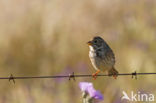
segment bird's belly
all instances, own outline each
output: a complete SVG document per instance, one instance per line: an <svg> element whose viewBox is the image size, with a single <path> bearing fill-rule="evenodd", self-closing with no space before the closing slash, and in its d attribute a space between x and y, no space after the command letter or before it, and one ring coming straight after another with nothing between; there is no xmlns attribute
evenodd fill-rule
<svg viewBox="0 0 156 103"><path fill-rule="evenodd" d="M96 53L92 52L89 52L89 56L92 64L93 66L96 70L106 71L107 70L111 68L107 66L107 63L103 62L103 60L101 58L97 57Z"/></svg>

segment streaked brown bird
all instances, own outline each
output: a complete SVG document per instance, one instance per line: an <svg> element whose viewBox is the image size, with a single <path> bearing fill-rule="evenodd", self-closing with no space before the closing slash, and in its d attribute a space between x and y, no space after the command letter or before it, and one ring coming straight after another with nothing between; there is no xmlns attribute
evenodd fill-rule
<svg viewBox="0 0 156 103"><path fill-rule="evenodd" d="M118 76L118 71L116 70L114 66L115 64L115 58L114 54L112 50L106 42L101 37L97 36L95 37L90 41L86 44L88 44L90 49L89 54L90 59L93 66L97 72L92 74L92 75L95 80L97 76L100 71L104 71L103 72L107 71L109 76L113 76L116 80L117 74Z"/></svg>

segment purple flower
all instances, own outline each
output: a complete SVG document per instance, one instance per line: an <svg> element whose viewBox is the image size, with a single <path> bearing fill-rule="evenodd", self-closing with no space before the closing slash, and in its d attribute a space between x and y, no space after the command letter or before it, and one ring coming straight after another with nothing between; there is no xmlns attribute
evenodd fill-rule
<svg viewBox="0 0 156 103"><path fill-rule="evenodd" d="M94 98L99 100L103 100L103 95L99 92L101 91L96 91L94 97Z"/></svg>
<svg viewBox="0 0 156 103"><path fill-rule="evenodd" d="M79 84L79 88L80 86L81 91L86 92L91 96L89 97L92 97L98 100L103 100L103 96L100 92L95 90L92 83L86 82L80 82Z"/></svg>

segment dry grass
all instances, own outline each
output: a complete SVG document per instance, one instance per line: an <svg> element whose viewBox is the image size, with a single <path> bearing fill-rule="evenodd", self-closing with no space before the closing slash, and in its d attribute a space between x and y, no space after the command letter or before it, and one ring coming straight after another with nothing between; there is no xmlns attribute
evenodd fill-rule
<svg viewBox="0 0 156 103"><path fill-rule="evenodd" d="M95 35L99 35L103 37L113 49L116 55L116 67L121 73L126 72L132 72L136 70L138 72L156 72L155 68L156 66L156 48L155 44L156 38L156 2L153 0L118 0L114 1L108 0L80 0L76 1L70 0L66 1L56 0L33 0L29 1L25 0L16 0L12 1L6 0L1 0L0 3L0 67L0 76L7 76L11 73L17 76L48 75L67 74L74 71L78 74L85 74L94 72L93 68L90 63L88 56L88 49L86 42ZM8 81L0 81L0 103L75 103L80 103L81 99L81 93L78 87L78 82L83 81L90 81L94 83L95 87L101 91L104 95L105 99L102 103L115 103L120 102L120 98L122 95L122 90L129 91L142 91L156 94L156 87L155 76L142 76L137 80L133 80L129 77L120 77L116 80L109 78L98 78L95 82L91 78L85 79L78 79L74 82L66 80L62 80L58 79L54 80L46 79L48 80L18 80L15 85L8 83Z"/></svg>

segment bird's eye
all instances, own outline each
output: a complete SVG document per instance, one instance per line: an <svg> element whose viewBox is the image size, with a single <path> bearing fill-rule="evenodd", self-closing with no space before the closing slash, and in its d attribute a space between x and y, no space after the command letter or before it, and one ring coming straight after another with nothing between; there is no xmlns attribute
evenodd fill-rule
<svg viewBox="0 0 156 103"><path fill-rule="evenodd" d="M94 43L97 43L97 40L95 40Z"/></svg>

